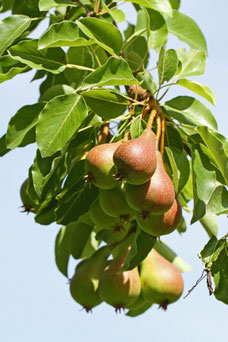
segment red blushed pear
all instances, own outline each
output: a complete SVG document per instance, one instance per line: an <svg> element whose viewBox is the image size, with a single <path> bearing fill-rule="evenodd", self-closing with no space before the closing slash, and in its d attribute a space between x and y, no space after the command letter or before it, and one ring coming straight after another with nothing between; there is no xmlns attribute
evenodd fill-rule
<svg viewBox="0 0 228 342"><path fill-rule="evenodd" d="M177 228L181 221L182 215L182 209L179 201L177 195L171 207L168 211L161 215L154 215L151 213L148 218L143 218L143 215L138 214L137 222L140 228L147 233L153 236L158 236L170 234L172 232Z"/></svg>
<svg viewBox="0 0 228 342"><path fill-rule="evenodd" d="M148 182L140 185L136 185L126 184L125 190L125 194L128 205L135 210L141 213L146 217L150 213L157 215L162 214L171 208L175 198L175 190L172 182L170 178L166 172L163 163L163 159L161 153L158 151L156 151L157 161L157 166L155 172Z"/></svg>
<svg viewBox="0 0 228 342"><path fill-rule="evenodd" d="M113 156L113 160L117 170L116 178L122 180L126 180L128 183L137 185L142 184L148 181L154 173L156 168L156 157L155 148L156 136L150 128L146 128L142 134L139 138L130 140L123 143L116 149Z"/></svg>
<svg viewBox="0 0 228 342"><path fill-rule="evenodd" d="M153 249L143 261L141 265L140 279L141 279L142 294L146 301L159 304L165 311L168 305L177 301L180 297L183 291L184 284L183 279L181 273L177 270L175 266L166 259L159 254L155 249Z"/></svg>
<svg viewBox="0 0 228 342"><path fill-rule="evenodd" d="M91 182L101 189L110 189L116 187L119 183L114 179L113 175L115 172L115 167L113 161L113 154L118 146L122 143L121 142L113 143L103 144L93 147L88 153L85 160L85 167L86 173L85 177L86 181Z"/></svg>
<svg viewBox="0 0 228 342"><path fill-rule="evenodd" d="M70 282L70 290L71 294L75 301L82 305L87 312L91 311L93 307L99 305L102 301L98 294L98 290L99 278L107 264L107 259L111 252L111 250L106 246L96 251L90 258L86 259L79 263L76 269L75 273Z"/></svg>
<svg viewBox="0 0 228 342"><path fill-rule="evenodd" d="M128 306L136 301L141 291L141 287L138 269L137 267L131 270L122 272L121 271L131 247L127 247L107 266L104 271L101 275L99 283L98 292L101 299L115 308L117 312L128 307Z"/></svg>

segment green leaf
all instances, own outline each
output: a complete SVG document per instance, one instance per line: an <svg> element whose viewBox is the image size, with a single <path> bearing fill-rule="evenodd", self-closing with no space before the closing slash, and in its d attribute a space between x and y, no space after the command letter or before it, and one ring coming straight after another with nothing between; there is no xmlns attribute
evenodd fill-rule
<svg viewBox="0 0 228 342"><path fill-rule="evenodd" d="M18 74L29 70L29 68L25 65L21 63L7 55L5 56L0 57L0 83L11 79Z"/></svg>
<svg viewBox="0 0 228 342"><path fill-rule="evenodd" d="M93 57L89 49L85 47L73 47L75 48L70 48L67 53L67 63L73 66L74 65L90 68L94 68L94 62ZM85 77L87 76L88 72L87 70L79 70L70 68L66 68L64 72L64 76L66 77L69 82L73 82L74 85L75 83L75 87L79 87Z"/></svg>
<svg viewBox="0 0 228 342"><path fill-rule="evenodd" d="M3 135L0 139L0 157L4 156L6 154L11 151L11 150L7 148L6 141L6 135Z"/></svg>
<svg viewBox="0 0 228 342"><path fill-rule="evenodd" d="M55 218L54 211L56 209L57 205L57 200L54 198L50 198L50 199L43 201L36 214L35 219L36 222L42 225L48 225L54 222L55 222Z"/></svg>
<svg viewBox="0 0 228 342"><path fill-rule="evenodd" d="M44 108L40 115L36 130L37 139L37 143L43 157L51 156L57 151L61 150L69 141L76 132L81 125L83 121L87 115L87 110L86 106L82 97L76 94L67 94L65 95L59 96L51 100Z"/></svg>
<svg viewBox="0 0 228 342"><path fill-rule="evenodd" d="M228 192L225 186L218 186L213 193L207 206L207 213L210 214L214 214L218 215L223 214L228 214Z"/></svg>
<svg viewBox="0 0 228 342"><path fill-rule="evenodd" d="M170 163L173 173L173 181L175 189L177 193L177 194L183 189L187 182L189 177L190 169L188 160L185 153L174 147L166 147L166 152L167 152Z"/></svg>
<svg viewBox="0 0 228 342"><path fill-rule="evenodd" d="M90 91L82 92L81 94L84 98L87 104L92 110L103 118L107 120L117 117L124 113L124 112L129 104L129 100L124 97L118 92L114 90L108 89L95 89Z"/></svg>
<svg viewBox="0 0 228 342"><path fill-rule="evenodd" d="M167 82L175 75L177 68L178 64L178 60L176 51L173 49L165 50L165 48L163 46L160 51L158 62L158 69L159 81L159 85L162 85L166 80Z"/></svg>
<svg viewBox="0 0 228 342"><path fill-rule="evenodd" d="M95 40L97 44L107 51L112 55L119 55L123 42L122 36L119 30L112 24L106 21L96 18L82 18L84 19L80 19L77 23L80 29L90 38Z"/></svg>
<svg viewBox="0 0 228 342"><path fill-rule="evenodd" d="M203 34L198 26L193 19L192 19L186 15L177 11L178 10L173 10L173 16L166 19L167 24L168 28L168 31L173 34L180 40L186 43L192 48L197 50L201 50L207 52L207 47L205 39Z"/></svg>
<svg viewBox="0 0 228 342"><path fill-rule="evenodd" d="M15 0L1 0L0 5L0 12L4 12L12 9L13 5Z"/></svg>
<svg viewBox="0 0 228 342"><path fill-rule="evenodd" d="M68 85L64 84L58 84L49 88L40 96L39 101L43 101L48 102L55 97L61 95L74 93L73 92L76 90Z"/></svg>
<svg viewBox="0 0 228 342"><path fill-rule="evenodd" d="M226 304L228 304L228 243L227 241L224 247L219 254L217 260L213 262L211 269L212 275L214 280L215 288L214 294L217 300L221 301Z"/></svg>
<svg viewBox="0 0 228 342"><path fill-rule="evenodd" d="M70 253L69 249L71 236L73 228L72 224L67 226L63 226L59 231L56 238L55 243L55 258L56 264L60 272L67 277L68 277L68 262L69 264Z"/></svg>
<svg viewBox="0 0 228 342"><path fill-rule="evenodd" d="M178 10L180 6L180 0L169 0L170 4L171 4L172 8Z"/></svg>
<svg viewBox="0 0 228 342"><path fill-rule="evenodd" d="M14 15L8 17L4 19L0 22L0 38L1 42L0 51L0 57L6 49L30 26L31 20L29 17L22 15Z"/></svg>
<svg viewBox="0 0 228 342"><path fill-rule="evenodd" d="M6 139L8 148L13 149L17 147L22 147L32 143L36 141L35 134L35 127L38 121L39 115L43 108L45 104L41 102L34 104L25 106L18 110L16 114L12 117L8 125L8 127Z"/></svg>
<svg viewBox="0 0 228 342"><path fill-rule="evenodd" d="M188 51L187 52L185 48L181 48L176 50L178 57L178 58L181 63L181 68L177 72L178 77L183 77L196 76L204 74L206 66L206 55L204 51L200 51L191 49L192 50Z"/></svg>
<svg viewBox="0 0 228 342"><path fill-rule="evenodd" d="M192 270L191 266L188 264L172 250L164 240L157 240L154 246L155 250L170 262L181 272L187 272Z"/></svg>
<svg viewBox="0 0 228 342"><path fill-rule="evenodd" d="M124 271L129 270L135 268L138 264L144 260L153 247L157 239L148 234L142 231L138 228L137 232L135 234L131 249L128 255L124 265L123 264L122 271Z"/></svg>
<svg viewBox="0 0 228 342"><path fill-rule="evenodd" d="M47 47L53 47L70 46L68 47L84 46L93 44L96 42L92 39L88 39L85 37L80 36L79 28L77 24L71 21L62 21L62 22L51 25L48 29L41 37L39 40L38 45L38 49L43 49Z"/></svg>
<svg viewBox="0 0 228 342"><path fill-rule="evenodd" d="M169 114L179 121L186 123L190 125L202 125L217 131L217 124L215 119L210 110L198 100L192 97L186 96L179 96L165 103L165 108Z"/></svg>
<svg viewBox="0 0 228 342"><path fill-rule="evenodd" d="M124 0L127 2L132 2L136 4L140 5L144 7L150 8L161 13L165 14L169 16L172 16L172 8L168 0Z"/></svg>
<svg viewBox="0 0 228 342"><path fill-rule="evenodd" d="M109 9L108 5L107 7L104 0L103 2L102 0L102 8L104 8L107 12L113 19L116 23L120 23L126 20L124 12L118 9Z"/></svg>
<svg viewBox="0 0 228 342"><path fill-rule="evenodd" d="M217 221L215 216L209 215L208 214L204 216L200 221L205 230L208 234L210 238L213 236L217 236L218 230L218 226Z"/></svg>
<svg viewBox="0 0 228 342"><path fill-rule="evenodd" d="M225 137L215 132L210 131L207 127L202 126L197 128L197 130L208 148L215 162L222 174L225 180L227 185L228 185L228 152L227 145L228 143Z"/></svg>
<svg viewBox="0 0 228 342"><path fill-rule="evenodd" d="M200 144L196 145L192 145L192 168L193 180L194 202L193 216L191 222L193 223L201 219L205 216L206 212L206 207L216 187L216 174L211 164L209 159L203 152L200 147Z"/></svg>
<svg viewBox="0 0 228 342"><path fill-rule="evenodd" d="M184 79L180 79L176 81L176 85L177 84L186 88L192 91L206 99L211 103L214 105L216 105L216 99L214 94L211 89L204 85L198 82L190 80Z"/></svg>
<svg viewBox="0 0 228 342"><path fill-rule="evenodd" d="M42 51L38 50L38 40L25 40L27 41L22 41L16 45L15 45L9 49L9 54L15 59L35 69L40 70L45 70L49 71L53 73L59 73L65 69L66 61L66 57L64 52L61 48L43 49Z"/></svg>
<svg viewBox="0 0 228 342"><path fill-rule="evenodd" d="M129 65L132 70L135 71L141 70L146 67L148 61L148 57L149 57L146 39L143 37L135 37L127 46L124 50L125 58Z"/></svg>
<svg viewBox="0 0 228 342"><path fill-rule="evenodd" d="M167 125L166 130L167 146L172 147L173 147L180 150L181 151L183 151L183 144L181 136L178 130L178 129L175 128L171 126Z"/></svg>
<svg viewBox="0 0 228 342"><path fill-rule="evenodd" d="M83 251L90 236L92 231L93 227L89 225L82 222L77 221L70 224L72 228L72 232L70 242L70 253L75 259L79 259L82 255Z"/></svg>
<svg viewBox="0 0 228 342"><path fill-rule="evenodd" d="M60 200L59 203L58 207L56 211L56 218L57 223L61 223L68 224L74 221L77 221L79 217L83 214L87 212L91 204L97 197L99 192L98 188L92 185L91 187L89 186L85 186L80 190L79 191L74 193L67 202L64 202Z"/></svg>
<svg viewBox="0 0 228 342"><path fill-rule="evenodd" d="M168 37L168 31L166 23L162 15L158 12L151 9L147 9L145 10L147 11L143 10L138 11L137 19L137 23L135 28L135 32L142 32L143 29L146 32L142 34L148 36L148 48L151 49L156 49L166 42L166 41ZM148 19L148 24L147 23L147 17ZM147 24L148 28L147 30Z"/></svg>
<svg viewBox="0 0 228 342"><path fill-rule="evenodd" d="M90 88L94 86L117 85L125 85L138 84L138 81L135 79L129 66L125 60L121 58L110 57L106 63L90 74L85 78L82 84L82 89L86 89Z"/></svg>
<svg viewBox="0 0 228 342"><path fill-rule="evenodd" d="M131 139L135 139L139 137L140 137L144 130L145 129L145 125L143 123L142 119L140 117L136 117L132 122L130 128Z"/></svg>
<svg viewBox="0 0 228 342"><path fill-rule="evenodd" d="M40 11L48 11L48 10L53 8L56 7L56 8L64 6L78 6L78 3L70 0L39 0L39 7Z"/></svg>
<svg viewBox="0 0 228 342"><path fill-rule="evenodd" d="M207 265L205 266L210 268L212 264L212 262L216 260L221 250L224 246L224 241L219 240L213 235L200 253L199 256L200 259L201 257L202 262L206 264Z"/></svg>

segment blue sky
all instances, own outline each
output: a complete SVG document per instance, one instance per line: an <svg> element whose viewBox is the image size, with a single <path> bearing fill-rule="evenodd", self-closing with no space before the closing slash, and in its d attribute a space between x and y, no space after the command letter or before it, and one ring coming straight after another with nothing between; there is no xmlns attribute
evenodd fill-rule
<svg viewBox="0 0 228 342"><path fill-rule="evenodd" d="M114 342L127 340L148 342L168 340L178 342L206 341L211 342L216 339L228 339L227 322L227 306L208 295L205 281L202 281L192 294L185 300L181 298L176 304L170 305L166 313L153 307L143 315L134 319L121 315L116 315L112 307L103 304L96 308L92 314L86 314L70 296L67 281L56 268L54 258L54 243L59 227L54 224L48 227L36 225L32 215L21 214L18 208L21 204L19 196L20 185L27 176L27 171L34 158L35 146L30 146L25 149L18 149L5 156L1 161L0 176L1 214L0 265L1 272L0 315L0 342L72 342L103 341ZM228 138L228 120L226 111L228 70L227 64L228 42L227 18L228 4L226 0L215 1L201 0L183 1L181 11L190 16L197 22L204 33L208 42L209 57L205 76L195 78L210 87L215 93L217 98L217 108L207 104L217 119L220 132ZM36 103L38 96L38 82L29 83L32 77L30 73L15 77L14 79L0 85L1 116L0 135L5 131L10 118L22 105ZM193 285L202 272L202 265L197 255L208 240L207 236L199 224L188 225L188 232L181 237L175 232L165 239L193 268L192 272L184 274L185 292ZM219 237L227 231L227 217L219 218ZM176 87L167 98L185 93ZM180 47L184 45L172 37L172 47ZM134 17L128 12L130 22ZM190 218L186 216L188 224Z"/></svg>

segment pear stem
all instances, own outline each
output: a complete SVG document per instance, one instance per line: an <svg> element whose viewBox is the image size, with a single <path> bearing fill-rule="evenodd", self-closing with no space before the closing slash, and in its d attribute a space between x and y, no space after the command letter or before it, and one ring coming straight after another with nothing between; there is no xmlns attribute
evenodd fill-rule
<svg viewBox="0 0 228 342"><path fill-rule="evenodd" d="M160 149L162 156L163 158L164 153L165 137L166 122L164 116L165 115L162 115L161 124L161 134Z"/></svg>
<svg viewBox="0 0 228 342"><path fill-rule="evenodd" d="M146 128L152 129L153 123L155 118L157 114L157 110L153 109L150 114L147 124Z"/></svg>
<svg viewBox="0 0 228 342"><path fill-rule="evenodd" d="M156 120L156 124L157 128L156 133L157 140L156 141L156 149L159 150L159 144L161 133L161 118L159 115Z"/></svg>
<svg viewBox="0 0 228 342"><path fill-rule="evenodd" d="M106 143L107 139L109 135L109 123L107 123L103 124L100 128L100 132L98 138L98 144L101 144Z"/></svg>

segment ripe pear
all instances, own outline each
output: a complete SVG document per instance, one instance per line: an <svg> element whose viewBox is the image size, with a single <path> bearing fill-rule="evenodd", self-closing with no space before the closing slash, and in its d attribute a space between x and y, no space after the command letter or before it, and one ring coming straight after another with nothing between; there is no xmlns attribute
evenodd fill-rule
<svg viewBox="0 0 228 342"><path fill-rule="evenodd" d="M151 303L156 303L160 305L163 309L167 310L167 305L176 302L180 297L183 291L183 279L181 273L176 268L176 267L163 257L153 248L148 255L143 261L141 265L141 271L140 275L142 291L142 294L147 301Z"/></svg>
<svg viewBox="0 0 228 342"><path fill-rule="evenodd" d="M128 220L130 217L135 215L135 213L128 205L126 201L125 196L123 192L120 188L112 188L114 189L105 190L101 190L99 195L99 199L100 205L103 211L108 215L116 218L120 218L122 220Z"/></svg>
<svg viewBox="0 0 228 342"><path fill-rule="evenodd" d="M90 218L95 225L100 228L113 229L113 230L118 229L119 226L121 226L120 220L117 218L115 218L106 214L102 209L100 205L99 199L97 198L91 205L89 209Z"/></svg>
<svg viewBox="0 0 228 342"><path fill-rule="evenodd" d="M116 311L124 309L129 305L136 301L141 291L141 287L138 269L137 267L131 270L127 271L121 272L121 268L122 268L124 264L130 249L130 247L125 247L122 251L105 269L100 278L98 290L99 295L102 300L116 308Z"/></svg>
<svg viewBox="0 0 228 342"><path fill-rule="evenodd" d="M148 219L144 219L142 215L138 215L137 222L140 228L147 233L153 236L159 236L169 234L175 230L177 228L181 221L182 215L182 209L179 201L177 195L171 207L168 211L161 215L156 215L150 214Z"/></svg>
<svg viewBox="0 0 228 342"><path fill-rule="evenodd" d="M98 294L98 290L99 278L107 264L107 259L111 252L111 251L106 245L95 252L90 258L86 259L79 263L75 271L74 275L70 281L70 290L71 294L75 301L76 301L84 307L87 312L91 311L92 308L100 304L102 301Z"/></svg>
<svg viewBox="0 0 228 342"><path fill-rule="evenodd" d="M22 184L20 190L20 194L21 200L23 204L22 208L24 212L28 212L26 213L32 212L36 212L37 210L37 205L32 199L27 192L28 188L29 179L27 178Z"/></svg>
<svg viewBox="0 0 228 342"><path fill-rule="evenodd" d="M115 165L117 169L117 179L125 179L128 183L138 185L142 184L148 181L154 173L156 168L156 158L155 147L156 137L152 130L148 128L146 128L140 137L135 139L130 140L123 143L116 149L113 156L113 160Z"/></svg>
<svg viewBox="0 0 228 342"><path fill-rule="evenodd" d="M164 169L162 156L160 152L156 150L157 162L157 166L155 172L151 178L146 183L139 185L126 184L125 189L125 194L128 205L132 208L146 215L151 212L152 214L157 215L162 214L171 208L175 198L175 190L172 182L170 178Z"/></svg>
<svg viewBox="0 0 228 342"><path fill-rule="evenodd" d="M110 189L116 187L119 183L114 179L113 175L115 172L115 167L113 163L113 154L116 149L122 142L118 142L116 143L111 143L103 144L93 147L88 153L85 160L85 168L86 172L85 179L90 182L91 182L101 189Z"/></svg>

